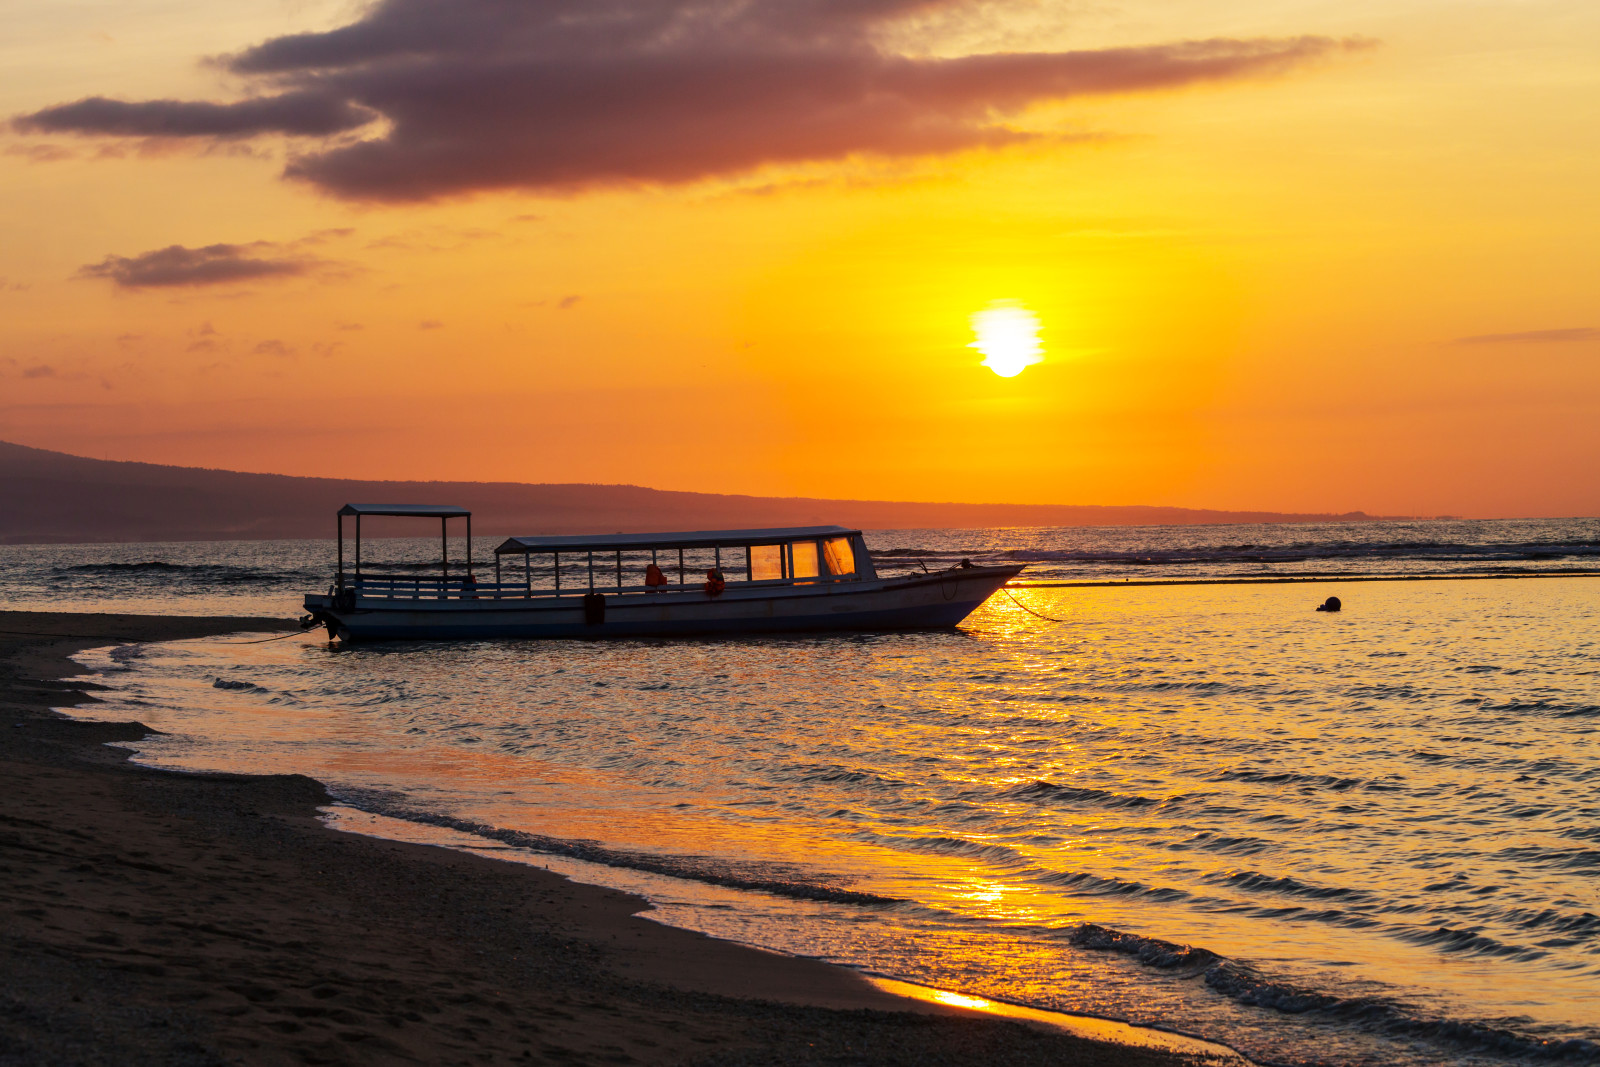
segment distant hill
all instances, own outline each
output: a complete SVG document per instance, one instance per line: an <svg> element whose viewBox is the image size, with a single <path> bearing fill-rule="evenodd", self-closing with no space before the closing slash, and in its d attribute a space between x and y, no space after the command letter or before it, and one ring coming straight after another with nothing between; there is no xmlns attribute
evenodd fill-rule
<svg viewBox="0 0 1600 1067"><path fill-rule="evenodd" d="M667 491L626 485L368 481L284 476L92 459L0 442L0 544L39 543L314 538L332 536L336 508L347 502L454 504L473 510L475 530L484 534L614 532L805 525L832 523L867 529L947 527L1156 525L1360 521L1375 519L1359 511L1340 515L1206 510L1165 507L928 503L764 497Z"/></svg>

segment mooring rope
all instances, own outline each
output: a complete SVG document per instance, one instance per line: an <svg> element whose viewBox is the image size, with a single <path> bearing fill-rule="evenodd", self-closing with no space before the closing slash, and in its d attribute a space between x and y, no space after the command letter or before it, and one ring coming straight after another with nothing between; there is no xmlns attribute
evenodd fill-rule
<svg viewBox="0 0 1600 1067"><path fill-rule="evenodd" d="M309 633L310 629L294 631L263 639L255 639L243 641L221 641L217 643L236 645L260 643L266 643L304 635Z"/></svg>
<svg viewBox="0 0 1600 1067"><path fill-rule="evenodd" d="M103 640L126 644L152 643L148 639L117 635L82 633L73 634L42 631L27 631L7 629L0 629L0 634L72 639ZM224 644L240 644L265 643L303 635L309 631L297 630L269 638L244 641L223 641L217 642Z"/></svg>
<svg viewBox="0 0 1600 1067"><path fill-rule="evenodd" d="M1002 586L1002 588L1017 606L1023 610L1044 620L1054 623L1064 623L1068 620L1060 619L1045 615L1030 608L1017 599L1009 587Z"/></svg>

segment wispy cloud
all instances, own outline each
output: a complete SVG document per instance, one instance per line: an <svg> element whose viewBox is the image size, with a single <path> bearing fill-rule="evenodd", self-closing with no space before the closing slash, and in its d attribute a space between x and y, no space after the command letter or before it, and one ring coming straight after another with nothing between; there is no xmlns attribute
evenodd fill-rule
<svg viewBox="0 0 1600 1067"><path fill-rule="evenodd" d="M1372 42L1312 36L1185 41L1137 47L936 57L887 50L888 32L940 11L983 11L973 0L802 0L756 3L743 0L451 0L381 0L355 21L331 31L276 37L222 62L262 94L234 102L80 100L17 117L13 125L26 132L152 138L244 138L268 133L326 140L291 157L284 173L336 196L355 200L414 201L491 189L571 190L611 184L681 182L744 172L765 164L837 160L860 154L896 157L923 156L1039 138L1013 121L1032 104L1089 95L1155 91L1275 75ZM351 139L380 117L371 137Z"/></svg>
<svg viewBox="0 0 1600 1067"><path fill-rule="evenodd" d="M1600 339L1600 329L1588 327L1577 327L1479 335L1457 338L1454 343L1471 345L1513 343L1558 343Z"/></svg>
<svg viewBox="0 0 1600 1067"><path fill-rule="evenodd" d="M195 287L303 274L315 264L312 260L283 255L280 246L267 242L247 244L217 244L196 248L174 245L132 256L109 255L99 263L83 266L78 273L82 277L107 279L124 288Z"/></svg>
<svg viewBox="0 0 1600 1067"><path fill-rule="evenodd" d="M46 109L14 119L13 126L23 133L63 132L136 137L175 138L191 137L240 138L269 132L293 135L322 136L353 130L372 121L378 116L325 93L302 91L225 103L160 100L130 102L96 96Z"/></svg>

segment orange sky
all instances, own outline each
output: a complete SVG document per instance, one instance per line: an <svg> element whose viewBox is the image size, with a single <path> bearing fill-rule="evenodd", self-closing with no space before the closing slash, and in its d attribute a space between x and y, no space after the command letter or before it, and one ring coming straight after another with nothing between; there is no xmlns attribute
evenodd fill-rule
<svg viewBox="0 0 1600 1067"><path fill-rule="evenodd" d="M1587 2L1136 2L1108 5L804 0L762 5L560 0L544 5L392 0L372 8L325 0L10 1L0 23L0 222L0 439L87 455L322 476L620 482L709 491L934 500L1163 505L1486 516L1600 514L1600 5ZM970 317L995 301L1014 301L1038 316L1045 361L1004 379L979 364ZM526 13L570 7L582 17L546 26Z"/></svg>

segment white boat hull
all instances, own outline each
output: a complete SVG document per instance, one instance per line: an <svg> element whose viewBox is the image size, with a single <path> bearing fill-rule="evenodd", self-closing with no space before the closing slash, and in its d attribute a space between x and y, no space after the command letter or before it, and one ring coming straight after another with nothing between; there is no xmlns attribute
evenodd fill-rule
<svg viewBox="0 0 1600 1067"><path fill-rule="evenodd" d="M958 568L915 577L748 588L732 583L720 597L708 597L700 587L670 587L659 593L626 592L606 595L602 621L593 621L594 607L586 608L582 590L566 595L501 596L495 599L362 597L342 601L332 594L306 596L305 607L315 621L327 626L330 636L348 642L412 639L549 638L600 638L822 631L860 631L952 628L1023 568L1016 566Z"/></svg>

